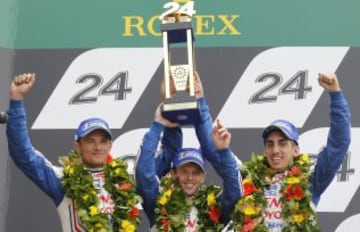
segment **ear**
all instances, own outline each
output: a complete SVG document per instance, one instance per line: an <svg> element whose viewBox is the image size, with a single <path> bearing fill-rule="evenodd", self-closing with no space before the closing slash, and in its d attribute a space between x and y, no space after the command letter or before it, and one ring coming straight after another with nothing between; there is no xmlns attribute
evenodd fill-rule
<svg viewBox="0 0 360 232"><path fill-rule="evenodd" d="M175 169L171 168L169 171L170 176L175 179L177 178L177 174Z"/></svg>
<svg viewBox="0 0 360 232"><path fill-rule="evenodd" d="M207 174L208 173L204 171L203 174L202 184L205 182Z"/></svg>
<svg viewBox="0 0 360 232"><path fill-rule="evenodd" d="M78 141L74 141L73 146L73 150L78 154L80 154L80 143Z"/></svg>
<svg viewBox="0 0 360 232"><path fill-rule="evenodd" d="M294 157L298 157L300 154L300 147L298 145L294 144Z"/></svg>

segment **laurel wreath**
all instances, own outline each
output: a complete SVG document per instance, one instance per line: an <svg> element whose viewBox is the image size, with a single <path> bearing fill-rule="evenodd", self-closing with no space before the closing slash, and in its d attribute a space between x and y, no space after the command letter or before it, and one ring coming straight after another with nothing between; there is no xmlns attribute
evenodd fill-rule
<svg viewBox="0 0 360 232"><path fill-rule="evenodd" d="M312 232L320 231L317 224L317 218L316 213L311 206L312 199L310 190L310 184L308 180L310 176L311 163L307 154L302 154L296 157L285 173L284 178L280 180L282 185L280 190L281 194L280 201L282 205L282 210L284 223L284 227L282 231L286 232L301 231L307 231ZM234 223L234 230L244 232L256 231L257 232L268 231L264 221L263 210L267 207L267 203L264 197L264 188L272 183L272 178L276 173L269 166L265 156L262 155L258 156L252 155L250 161L244 163L244 167L242 171L243 178L244 195L237 203L231 217Z"/></svg>
<svg viewBox="0 0 360 232"><path fill-rule="evenodd" d="M63 171L64 175L61 183L65 191L67 197L75 200L76 210L82 225L88 232L110 232L115 231L120 232L134 232L140 222L139 215L139 211L137 204L141 203L141 197L136 194L134 182L127 171L127 166L125 162L119 158L113 159L109 155L103 170L105 177L104 189L110 193L115 205L114 211L112 215L102 213L98 211L99 199L97 195L98 191L93 187L93 177L88 169L83 164L81 156L72 150L67 156L63 156L58 159L63 166Z"/></svg>
<svg viewBox="0 0 360 232"><path fill-rule="evenodd" d="M220 223L221 207L220 203L216 199L217 194L221 191L221 187L214 185L202 185L194 197L189 199L174 178L167 176L162 178L160 183L161 191L156 201L155 215L156 213L155 222L158 230L165 232L173 232L184 231L185 227L186 215L189 214L192 206L196 207L198 211L198 219L195 231L219 231L225 226Z"/></svg>

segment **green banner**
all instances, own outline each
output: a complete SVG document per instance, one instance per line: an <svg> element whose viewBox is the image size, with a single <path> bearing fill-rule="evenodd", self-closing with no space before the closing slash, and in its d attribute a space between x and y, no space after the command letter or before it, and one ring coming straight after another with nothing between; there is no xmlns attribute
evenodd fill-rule
<svg viewBox="0 0 360 232"><path fill-rule="evenodd" d="M160 36L160 23L158 16L166 10L162 7L169 1L130 0L108 0L104 1L86 0L64 0L60 1L38 0L25 1L13 0L0 0L0 46L5 48L24 49L67 48L122 47L162 47ZM196 46L211 47L260 46L305 46L309 45L340 46L360 46L360 2L356 0L339 1L335 0L300 1L286 0L194 0L196 13L193 17L193 26L196 37ZM180 5L186 4L187 0L177 0Z"/></svg>

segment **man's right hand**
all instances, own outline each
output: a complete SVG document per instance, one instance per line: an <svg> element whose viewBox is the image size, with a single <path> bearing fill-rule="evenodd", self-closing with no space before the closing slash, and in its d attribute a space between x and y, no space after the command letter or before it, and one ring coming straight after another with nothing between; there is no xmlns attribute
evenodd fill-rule
<svg viewBox="0 0 360 232"><path fill-rule="evenodd" d="M157 108L155 114L155 116L154 121L158 122L166 127L173 128L177 127L178 125L178 123L175 123L168 120L162 116L161 109L163 104L161 103L160 103Z"/></svg>
<svg viewBox="0 0 360 232"><path fill-rule="evenodd" d="M33 73L23 73L25 74L20 74L14 77L11 83L10 88L10 99L15 100L22 100L24 96L32 87L35 81L35 74Z"/></svg>

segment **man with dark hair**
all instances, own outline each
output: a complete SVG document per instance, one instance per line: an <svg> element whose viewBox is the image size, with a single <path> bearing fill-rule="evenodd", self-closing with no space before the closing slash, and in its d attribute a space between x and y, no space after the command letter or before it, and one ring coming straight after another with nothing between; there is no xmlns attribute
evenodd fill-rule
<svg viewBox="0 0 360 232"><path fill-rule="evenodd" d="M164 118L161 113L161 103L156 110L154 121L151 125L149 130L144 136L136 166L136 175L137 190L144 200L143 206L153 231L220 231L229 220L234 205L241 195L241 184L239 170L236 160L229 147L231 135L221 122L217 121L213 128L208 108L204 98L202 86L197 73L195 73L195 95L198 100L200 111L200 123L195 125L196 131L201 148L182 148L182 135L180 126ZM223 191L217 186L204 184L206 177L205 159L209 161L223 180ZM169 169L171 164L170 176L157 175L158 165ZM177 132L179 136L170 138L169 135ZM157 162L161 156L166 162ZM157 148L161 142L161 149ZM172 150L172 152L163 152Z"/></svg>
<svg viewBox="0 0 360 232"><path fill-rule="evenodd" d="M10 87L10 106L8 112L7 135L10 154L16 165L42 190L52 199L58 210L62 226L62 231L92 231L96 232L117 231L135 231L138 224L138 209L139 197L135 193L135 186L126 169L126 164L120 159L112 159L110 152L112 145L112 133L107 123L102 118L89 118L81 122L76 131L72 152L67 156L59 158L64 167L56 167L39 152L32 145L28 134L26 116L23 100L24 96L32 87L35 82L35 74L28 73L15 76Z"/></svg>
<svg viewBox="0 0 360 232"><path fill-rule="evenodd" d="M243 183L245 191L243 196L236 205L232 216L236 231L269 231L273 232L288 231L319 231L317 224L315 208L319 201L321 195L331 183L347 152L350 142L350 129L351 117L349 108L335 74L328 74L320 73L318 79L319 85L329 92L330 100L330 128L326 145L319 154L313 172L308 155L300 153L298 129L290 122L282 119L273 121L269 126L264 129L262 136L264 143L264 156L253 156L250 161L244 163L244 176Z"/></svg>

